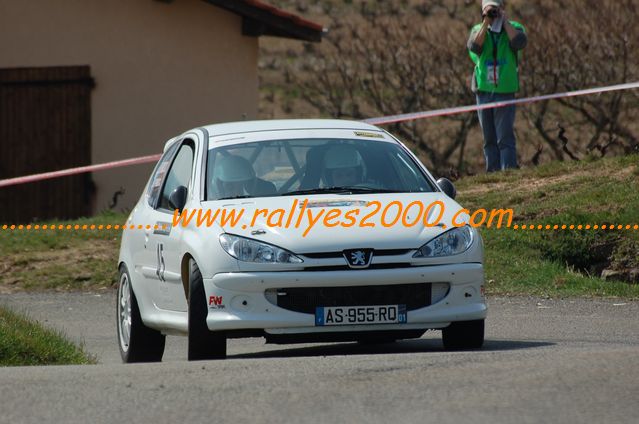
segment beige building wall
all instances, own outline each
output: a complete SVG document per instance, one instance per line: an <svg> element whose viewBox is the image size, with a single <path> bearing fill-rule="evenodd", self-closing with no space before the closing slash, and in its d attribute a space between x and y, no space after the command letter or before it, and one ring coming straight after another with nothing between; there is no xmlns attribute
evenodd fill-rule
<svg viewBox="0 0 639 424"><path fill-rule="evenodd" d="M187 129L205 124L255 118L257 114L258 94L257 60L258 56L258 38L242 36L240 17L199 0L178 0L168 3L155 0L0 0L0 68L81 65L89 65L96 84L92 94L92 163L99 163L161 152L165 141ZM126 191L116 209L132 206L139 197L153 165L135 165L131 167L93 173L97 188L96 212L106 209L114 192L123 186Z"/></svg>

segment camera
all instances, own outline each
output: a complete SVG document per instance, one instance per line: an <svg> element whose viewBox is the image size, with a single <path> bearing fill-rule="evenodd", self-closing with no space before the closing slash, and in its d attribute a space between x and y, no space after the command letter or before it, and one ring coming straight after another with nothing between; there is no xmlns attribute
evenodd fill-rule
<svg viewBox="0 0 639 424"><path fill-rule="evenodd" d="M492 8L487 11L486 16L487 16L494 19L495 18L499 18L501 14L501 11L497 8Z"/></svg>

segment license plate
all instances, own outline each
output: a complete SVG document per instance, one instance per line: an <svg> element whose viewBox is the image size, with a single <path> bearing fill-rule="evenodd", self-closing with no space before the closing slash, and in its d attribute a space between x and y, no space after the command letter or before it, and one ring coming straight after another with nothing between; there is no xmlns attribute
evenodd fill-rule
<svg viewBox="0 0 639 424"><path fill-rule="evenodd" d="M315 322L316 326L358 325L361 324L388 324L407 323L406 305L378 305L376 306L350 306L328 307L316 307Z"/></svg>

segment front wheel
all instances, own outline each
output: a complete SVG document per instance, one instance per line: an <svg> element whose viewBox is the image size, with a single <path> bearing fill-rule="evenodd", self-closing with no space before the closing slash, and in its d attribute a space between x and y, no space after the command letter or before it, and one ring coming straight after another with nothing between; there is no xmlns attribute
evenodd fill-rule
<svg viewBox="0 0 639 424"><path fill-rule="evenodd" d="M162 360L165 346L165 336L158 331L145 326L141 318L138 303L132 288L130 276L125 265L120 266L120 275L117 298L117 332L121 356L124 363L149 362L158 362Z"/></svg>
<svg viewBox="0 0 639 424"><path fill-rule="evenodd" d="M475 320L473 321L467 321L453 322L449 327L442 329L443 343L446 350L463 350L478 349L482 347L484 342L484 338L485 320Z"/></svg>
<svg viewBox="0 0 639 424"><path fill-rule="evenodd" d="M191 259L189 263L189 288L188 311L188 361L201 360L226 359L226 337L224 333L210 331L207 325L206 320L208 313L208 306L205 295L203 280L197 263Z"/></svg>

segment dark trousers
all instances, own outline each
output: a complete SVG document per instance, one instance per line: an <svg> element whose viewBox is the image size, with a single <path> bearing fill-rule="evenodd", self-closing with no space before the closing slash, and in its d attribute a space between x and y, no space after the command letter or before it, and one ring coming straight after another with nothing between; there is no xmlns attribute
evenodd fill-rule
<svg viewBox="0 0 639 424"><path fill-rule="evenodd" d="M486 168L487 172L493 172L510 168L518 168L516 149L516 141L514 131L514 123L516 111L515 105L478 111L478 115L484 138L484 153L486 161ZM511 100L515 98L515 94L486 93L480 91L476 96L478 104L483 104L501 101Z"/></svg>

